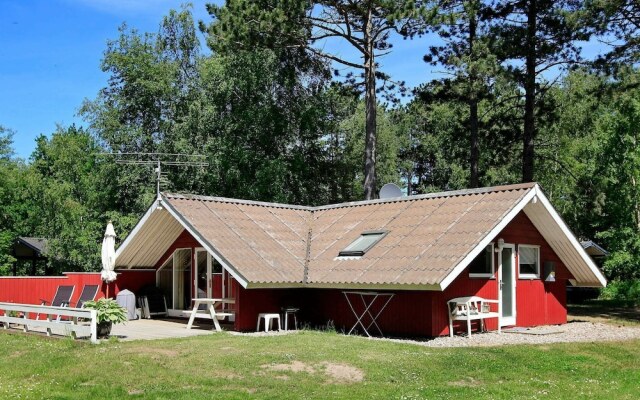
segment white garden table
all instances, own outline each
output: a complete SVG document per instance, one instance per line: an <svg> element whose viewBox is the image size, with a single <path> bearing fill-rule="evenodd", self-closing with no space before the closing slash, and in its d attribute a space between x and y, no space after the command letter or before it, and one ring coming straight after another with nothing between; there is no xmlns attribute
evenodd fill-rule
<svg viewBox="0 0 640 400"><path fill-rule="evenodd" d="M204 314L211 317L216 331L222 331L221 327L218 321L218 318L222 318L234 315L234 313L223 310L221 311L216 311L214 307L218 304L235 304L235 299L231 298L193 298L194 304L187 326L187 329L191 329L193 323L199 311L200 305L207 305L207 311L200 311L200 314Z"/></svg>

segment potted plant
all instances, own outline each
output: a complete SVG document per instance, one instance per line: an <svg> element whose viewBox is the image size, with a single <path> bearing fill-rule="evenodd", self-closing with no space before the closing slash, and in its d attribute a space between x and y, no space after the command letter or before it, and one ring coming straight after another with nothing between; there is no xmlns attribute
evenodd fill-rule
<svg viewBox="0 0 640 400"><path fill-rule="evenodd" d="M122 323L128 321L126 310L119 305L116 301L112 299L103 298L96 301L88 301L84 303L84 308L97 310L97 331L98 337L104 337L109 336L113 324Z"/></svg>

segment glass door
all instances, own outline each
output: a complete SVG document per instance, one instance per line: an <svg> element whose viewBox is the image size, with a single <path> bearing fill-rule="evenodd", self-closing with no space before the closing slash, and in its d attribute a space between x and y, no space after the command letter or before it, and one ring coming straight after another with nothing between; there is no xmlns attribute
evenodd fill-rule
<svg viewBox="0 0 640 400"><path fill-rule="evenodd" d="M511 325L515 325L516 321L516 314L515 259L515 246L512 244L505 244L502 250L501 264L499 267L499 277L501 308L501 325L506 326Z"/></svg>
<svg viewBox="0 0 640 400"><path fill-rule="evenodd" d="M196 298L212 298L212 288L211 281L212 283L211 258L207 251L203 249L196 249L195 258L196 267L194 271L194 285Z"/></svg>
<svg viewBox="0 0 640 400"><path fill-rule="evenodd" d="M178 310L184 310L189 308L191 304L191 249L179 249L174 252L173 261L173 309Z"/></svg>

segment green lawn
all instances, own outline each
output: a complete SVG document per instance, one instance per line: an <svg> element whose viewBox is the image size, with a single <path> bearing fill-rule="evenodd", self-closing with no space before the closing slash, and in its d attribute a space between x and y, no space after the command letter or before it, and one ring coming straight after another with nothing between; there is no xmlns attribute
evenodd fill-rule
<svg viewBox="0 0 640 400"><path fill-rule="evenodd" d="M320 332L305 332L283 336L259 337L234 336L226 333L182 339L139 342L106 342L96 345L65 339L52 339L0 331L0 398L83 398L152 398L156 399L199 398L310 398L416 399L427 398L549 398L596 398L637 399L640 392L640 341L613 343L562 344L541 346L510 346L491 348L436 349Z"/></svg>

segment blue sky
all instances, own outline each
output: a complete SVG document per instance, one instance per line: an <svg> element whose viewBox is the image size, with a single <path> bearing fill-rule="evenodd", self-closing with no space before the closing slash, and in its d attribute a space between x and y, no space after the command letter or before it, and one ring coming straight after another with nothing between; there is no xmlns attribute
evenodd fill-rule
<svg viewBox="0 0 640 400"><path fill-rule="evenodd" d="M75 116L84 98L94 98L100 89L106 85L108 76L100 70L100 63L107 40L118 38L117 30L123 21L141 31L157 32L161 19L170 9L179 7L182 1L158 0L0 0L0 125L15 131L14 148L18 156L27 159L35 148L35 138L41 134L51 135L57 124L68 125L75 123L82 126L82 120ZM209 20L203 1L193 1L195 18Z"/></svg>
<svg viewBox="0 0 640 400"><path fill-rule="evenodd" d="M59 123L65 127L72 124L85 125L75 114L85 98L93 99L101 88L106 86L108 76L100 70L100 64L107 40L118 38L118 27L124 22L142 32L157 32L161 19L171 9L178 9L183 0L0 0L0 125L15 131L14 146L17 157L28 159L35 147L35 138L41 134L50 135ZM380 60L383 69L395 79L405 81L410 88L438 75L440 68L428 66L421 60L429 44L433 42L434 35L411 41L395 38L393 53ZM210 18L205 9L205 3L222 3L224 0L191 0L195 19L209 22ZM346 47L341 51L345 56L350 54Z"/></svg>
<svg viewBox="0 0 640 400"><path fill-rule="evenodd" d="M17 156L28 159L35 147L35 138L41 134L50 135L56 128L57 123L66 126L73 124L83 125L83 121L75 115L84 98L93 99L101 88L106 86L108 76L100 70L100 63L107 40L117 38L119 26L124 22L142 32L156 32L163 15L173 8L178 8L183 1L162 0L0 0L0 125L15 131L14 145ZM427 45L424 40L418 41L396 40L394 52L382 60L383 67L397 80L405 80L411 87L425 80L430 68L421 60ZM222 3L222 0L192 1L194 15L197 20L210 21L205 9L206 2Z"/></svg>

